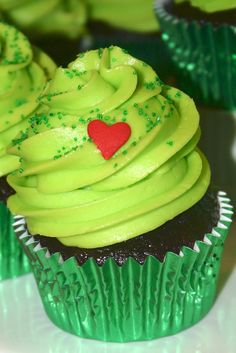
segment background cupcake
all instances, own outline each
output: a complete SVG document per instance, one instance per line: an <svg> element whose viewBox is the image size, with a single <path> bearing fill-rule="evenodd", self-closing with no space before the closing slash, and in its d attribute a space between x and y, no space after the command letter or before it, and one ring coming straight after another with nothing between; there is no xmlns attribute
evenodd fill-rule
<svg viewBox="0 0 236 353"><path fill-rule="evenodd" d="M79 38L85 31L85 26L87 18L86 1L80 0L42 0L38 1L32 0L0 0L0 11L2 12L2 16L6 21L15 25L30 37L33 42L48 53L61 65L73 59L79 50Z"/></svg>
<svg viewBox="0 0 236 353"><path fill-rule="evenodd" d="M46 116L37 115L32 118L32 126L18 136L9 152L21 158L21 166L17 174L8 177L8 181L17 193L7 201L11 210L26 217L27 227L21 218L16 218L15 227L32 263L35 276L46 311L56 325L79 336L114 341L146 340L175 333L195 323L207 313L214 300L220 260L224 242L232 216L232 208L223 193L209 190L210 174L208 163L196 147L199 137L199 118L193 101L181 91L163 85L151 67L132 57L117 46L84 53L66 68L59 68L40 101L50 108Z"/></svg>
<svg viewBox="0 0 236 353"><path fill-rule="evenodd" d="M0 22L0 66L1 84L0 95L1 99L0 112L0 213L1 211L0 220L0 279L11 277L29 271L29 265L22 253L14 234L12 226L12 218L4 203L12 191L6 182L5 176L19 167L20 163L18 158L7 155L7 148L18 133L26 129L29 123L28 120L29 116L36 111L39 107L38 97L42 92L48 79L52 77L56 67L52 60L45 54L37 49L33 49L25 36L15 28L4 23Z"/></svg>
<svg viewBox="0 0 236 353"><path fill-rule="evenodd" d="M235 1L191 1L189 2L183 1L161 0L156 2L156 12L163 32L163 38L170 52L179 76L179 86L185 88L188 92L202 103L230 110L236 108L236 94L235 90L236 72L236 39L235 30L236 22L235 18L236 10L236 5Z"/></svg>
<svg viewBox="0 0 236 353"><path fill-rule="evenodd" d="M236 19L236 1L200 1L176 1L162 0L156 2L156 11L163 32L162 37L171 55L177 78L177 86L184 89L198 101L203 133L202 147L208 158L213 169L213 176L215 183L224 187L231 195L233 202L236 203L236 191L235 187L236 169L235 147L236 129L235 111L236 107L236 93L235 89L236 75L236 37L235 33Z"/></svg>

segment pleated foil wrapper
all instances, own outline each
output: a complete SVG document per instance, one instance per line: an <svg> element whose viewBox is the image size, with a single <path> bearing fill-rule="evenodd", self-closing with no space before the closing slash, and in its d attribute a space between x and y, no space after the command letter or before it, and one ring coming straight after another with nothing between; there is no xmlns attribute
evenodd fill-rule
<svg viewBox="0 0 236 353"><path fill-rule="evenodd" d="M7 208L4 203L0 202L0 280L12 278L25 274L31 271L30 264L27 257L24 252L15 234L13 227L13 217L10 212Z"/></svg>
<svg viewBox="0 0 236 353"><path fill-rule="evenodd" d="M163 33L162 38L168 49L174 65L179 88L182 89L201 103L230 110L236 109L236 91L235 87L236 77L236 26L228 25L215 25L209 22L201 21L196 21L189 19L180 18L169 12L169 8L173 2L172 0L157 0L155 4L155 12L158 18Z"/></svg>
<svg viewBox="0 0 236 353"><path fill-rule="evenodd" d="M215 298L217 282L224 243L230 226L233 211L229 200L224 192L219 192L218 197L220 205L220 219L217 225L210 234L206 234L203 241L196 241L193 249L183 246L179 255L168 251L163 262L152 256L148 256L142 265L132 258L128 259L122 266L118 266L116 262L110 258L101 267L93 259L89 259L82 266L78 265L76 259L72 257L64 261L60 253L51 254L47 248L42 248L39 242L28 233L24 219L20 217L15 217L14 228L30 259L35 277L45 310L49 318L59 327L64 330L84 338L89 338L107 341L124 342L154 339L160 337L174 334L193 325L205 316L212 306Z"/></svg>

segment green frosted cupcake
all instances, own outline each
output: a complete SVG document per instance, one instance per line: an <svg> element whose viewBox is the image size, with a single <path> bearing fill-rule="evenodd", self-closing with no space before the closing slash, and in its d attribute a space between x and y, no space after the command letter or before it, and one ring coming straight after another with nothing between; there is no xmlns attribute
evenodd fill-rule
<svg viewBox="0 0 236 353"><path fill-rule="evenodd" d="M15 218L15 229L30 259L45 309L52 321L61 328L82 337L121 342L152 339L176 333L196 323L208 312L214 301L222 250L232 216L232 207L223 192L219 193L210 187L210 171L207 161L197 147L200 134L199 127L199 117L193 101L182 92L163 84L150 66L134 58L118 47L112 47L92 51L82 54L66 68L59 68L39 101L49 108L47 114L35 114L31 119L32 125L17 137L9 150L10 155L20 157L21 165L17 173L8 177L8 182L17 193L7 200L12 213L24 216Z"/></svg>
<svg viewBox="0 0 236 353"><path fill-rule="evenodd" d="M4 204L5 201L12 191L6 182L5 177L10 173L19 168L20 162L18 157L7 155L7 149L18 133L26 129L29 123L28 119L30 115L40 108L37 99L42 92L48 79L52 76L56 67L52 60L45 54L37 49L33 49L25 36L15 28L4 23L0 22L0 68L1 84L0 95L1 99L0 110L0 207L0 279L13 277L29 271L29 265L22 253L13 231L12 224L12 217Z"/></svg>
<svg viewBox="0 0 236 353"><path fill-rule="evenodd" d="M26 34L33 42L35 44L47 52L61 65L71 60L79 52L79 38L84 34L87 18L86 1L80 0L42 0L38 1L32 0L0 0L0 11L3 17L6 21L15 25Z"/></svg>
<svg viewBox="0 0 236 353"><path fill-rule="evenodd" d="M236 81L236 4L234 0L222 1L218 0L212 1L197 0L189 1L183 1L161 0L156 2L156 13L159 20L163 33L162 37L168 48L178 72L179 87L184 87L186 91L201 102L211 106L228 109L236 109L236 95L234 82Z"/></svg>

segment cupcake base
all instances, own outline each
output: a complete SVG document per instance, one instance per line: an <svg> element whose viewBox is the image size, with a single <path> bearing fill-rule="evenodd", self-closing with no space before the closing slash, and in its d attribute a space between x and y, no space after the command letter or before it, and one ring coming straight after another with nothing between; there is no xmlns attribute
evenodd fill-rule
<svg viewBox="0 0 236 353"><path fill-rule="evenodd" d="M191 19L191 12L189 15L177 12L178 6L174 6L172 0L157 0L155 10L163 32L162 37L172 59L172 64L175 69L179 88L182 89L201 103L208 105L222 108L232 110L236 108L236 95L235 91L236 71L236 62L235 58L236 48L236 35L235 26L230 23L224 24L215 18L210 20L209 18L204 20L204 15L200 21L195 18ZM224 20L227 21L227 16Z"/></svg>
<svg viewBox="0 0 236 353"><path fill-rule="evenodd" d="M118 265L123 265L130 256L140 264L143 264L149 255L155 256L158 260L163 261L167 252L170 251L178 254L183 245L192 249L196 240L203 240L204 234L211 232L212 228L217 225L219 218L219 206L217 196L217 192L211 187L204 197L196 204L188 210L177 216L163 225L154 230L123 242L100 248L91 249L87 249L75 247L69 247L64 245L55 238L45 237L41 235L34 235L34 239L40 242L41 246L48 248L50 253L60 252L64 261L73 256L77 259L78 264L82 265L90 258L94 259L99 266L103 265L108 258L113 258Z"/></svg>
<svg viewBox="0 0 236 353"><path fill-rule="evenodd" d="M25 221L22 217L15 217L14 228L31 261L34 273L45 310L49 317L56 325L64 330L84 338L90 338L107 341L123 342L144 340L148 340L176 333L191 326L204 317L214 303L217 281L224 243L230 226L232 214L232 207L225 193L219 192L218 197L220 205L220 219L211 232L205 235L203 240L195 242L193 249L183 246L178 255L168 251L162 263L153 256L148 256L142 266L131 257L122 266L118 266L116 262L110 258L101 267L91 258L80 267L74 256L64 261L60 253L50 254L47 248L42 248L41 244L28 234Z"/></svg>

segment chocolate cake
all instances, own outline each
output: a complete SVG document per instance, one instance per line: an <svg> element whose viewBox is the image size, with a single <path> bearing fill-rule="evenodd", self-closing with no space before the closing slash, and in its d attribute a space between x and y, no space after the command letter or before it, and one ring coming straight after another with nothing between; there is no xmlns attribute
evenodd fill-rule
<svg viewBox="0 0 236 353"><path fill-rule="evenodd" d="M128 257L132 257L142 265L148 255L153 255L162 262L168 250L178 255L183 245L192 248L196 240L203 240L205 234L211 232L213 227L216 226L219 219L219 207L217 197L217 192L211 188L199 202L189 209L166 223L155 230L146 233L129 240L102 248L88 249L65 246L55 238L46 237L37 235L33 237L40 241L41 247L48 247L50 254L60 252L64 260L74 256L77 260L79 265L85 263L87 259L94 258L99 265L103 265L106 260L111 257L116 261L118 265L122 265L126 261Z"/></svg>

